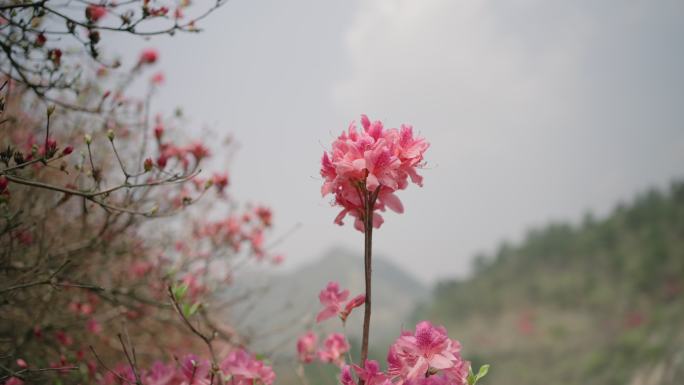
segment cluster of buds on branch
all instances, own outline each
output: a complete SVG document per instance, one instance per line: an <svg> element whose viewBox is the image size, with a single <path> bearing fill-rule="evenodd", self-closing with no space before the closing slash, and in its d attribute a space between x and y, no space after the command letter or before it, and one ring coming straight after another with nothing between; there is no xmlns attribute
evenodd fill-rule
<svg viewBox="0 0 684 385"><path fill-rule="evenodd" d="M104 32L125 34L135 36L173 35L178 32L199 32L198 22L225 4L227 0L212 0L193 6L189 0L171 4L158 0L103 1L96 3L48 0L4 2L0 7L0 49L5 60L0 61L0 72L23 84L41 98L63 106L86 111L101 112L95 107L86 107L73 101L89 86L81 80L84 71L83 58L88 56L92 62L103 68L116 69L121 65L118 59L108 59L102 52L102 41ZM155 59L146 54L141 57L140 64L154 63ZM65 49L65 44L72 45ZM65 95L69 96L70 100L65 99Z"/></svg>

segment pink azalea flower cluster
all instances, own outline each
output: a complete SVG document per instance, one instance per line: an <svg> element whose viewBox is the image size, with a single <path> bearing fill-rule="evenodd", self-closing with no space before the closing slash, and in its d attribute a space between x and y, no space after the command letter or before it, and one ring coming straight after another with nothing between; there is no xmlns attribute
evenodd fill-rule
<svg viewBox="0 0 684 385"><path fill-rule="evenodd" d="M428 321L423 321L417 324L415 332L405 331L390 347L387 357L388 369L386 373L381 372L377 361L367 360L363 368L355 365L350 366L346 365L342 369L340 380L343 385L357 385L354 374L367 385L462 385L468 384L468 376L471 364L460 356L460 345L458 341L449 339L445 327L435 326Z"/></svg>
<svg viewBox="0 0 684 385"><path fill-rule="evenodd" d="M319 301L325 307L317 314L316 321L321 322L334 316L337 314L344 323L354 308L361 306L365 303L365 295L361 294L348 301L343 307L343 302L346 301L349 296L349 290L340 290L338 282L329 282L327 286L319 294Z"/></svg>
<svg viewBox="0 0 684 385"><path fill-rule="evenodd" d="M185 146L178 146L168 141L164 141L165 128L161 116L156 116L155 121L154 134L159 150L159 155L156 161L156 165L161 169L165 168L170 160L174 159L185 169L187 170L193 158L195 166L202 160L210 156L210 150L202 143L196 140ZM227 186L227 178L225 183Z"/></svg>
<svg viewBox="0 0 684 385"><path fill-rule="evenodd" d="M325 340L322 348L318 352L318 356L321 361L325 363L333 363L339 365L344 364L344 354L350 350L350 346L343 334L339 333L332 333Z"/></svg>
<svg viewBox="0 0 684 385"><path fill-rule="evenodd" d="M371 122L366 115L361 115L361 122L363 129L357 132L355 121L333 142L331 151L323 154L320 173L324 180L321 192L323 196L330 194L334 194L334 204L341 206L342 210L335 219L335 223L342 225L344 217L348 214L355 218L355 228L363 232L364 195L368 192L376 194L377 198L373 210L373 227L380 227L383 222L383 217L375 211L384 211L388 208L398 213L403 213L403 205L394 192L407 188L409 178L414 183L422 187L422 178L416 171L424 165L423 156L429 145L423 138L414 136L412 126L403 124L400 129L394 128L385 129L380 121Z"/></svg>
<svg viewBox="0 0 684 385"><path fill-rule="evenodd" d="M324 363L332 363L341 366L345 363L344 356L349 350L350 346L343 334L339 333L332 333L325 339L321 348L318 347L318 337L311 330L300 336L297 342L297 347L298 357L301 362L306 364L311 363L317 358Z"/></svg>
<svg viewBox="0 0 684 385"><path fill-rule="evenodd" d="M210 361L199 357L193 354L188 354L176 362L168 363L157 361L147 369L142 369L140 374L141 382L147 385L209 385L211 381L211 365ZM251 385L258 384L271 385L275 380L275 374L271 367L259 360L252 354L243 349L237 349L230 352L219 365L219 372L214 376L221 376L226 383L238 385ZM136 383L135 375L129 365L121 364L112 371L105 372L99 379L97 385L113 385L121 383L122 378L132 383ZM215 377L214 383L218 383Z"/></svg>
<svg viewBox="0 0 684 385"><path fill-rule="evenodd" d="M200 240L204 239L210 242L215 246L220 245L224 245L230 248L233 252L237 253L241 251L244 245L248 246L250 251L255 257L259 261L269 258L275 264L281 263L283 256L279 255L270 256L267 252L265 242L266 233L272 225L272 212L270 208L264 206L248 207L242 214L232 214L225 219L213 222L201 223L196 225L193 234L195 239Z"/></svg>
<svg viewBox="0 0 684 385"><path fill-rule="evenodd" d="M38 325L34 325L31 337L47 346L55 346L57 354L48 360L49 353L46 357L39 357L32 362L28 362L22 358L18 358L15 363L17 367L14 371L21 373L22 369L30 370L46 369L48 368L58 374L65 374L70 372L70 368L74 366L80 366L86 369L90 375L96 374L96 364L94 360L88 360L87 347L83 346L78 348L79 343L70 334L63 330L50 331L46 331ZM22 379L18 377L12 377L4 384L11 384L20 385L24 383Z"/></svg>
<svg viewBox="0 0 684 385"><path fill-rule="evenodd" d="M340 366L344 364L344 354L349 352L350 346L343 334L339 333L332 333L325 340L322 347L318 349L318 338L313 332L308 331L297 340L297 349L299 360L303 363L311 363L317 358L324 363L332 363ZM361 306L365 303L365 295L359 295L347 301L349 294L349 290L341 290L338 282L329 282L325 288L319 292L319 301L323 305L323 309L317 314L316 321L321 322L337 315L344 323L354 308Z"/></svg>

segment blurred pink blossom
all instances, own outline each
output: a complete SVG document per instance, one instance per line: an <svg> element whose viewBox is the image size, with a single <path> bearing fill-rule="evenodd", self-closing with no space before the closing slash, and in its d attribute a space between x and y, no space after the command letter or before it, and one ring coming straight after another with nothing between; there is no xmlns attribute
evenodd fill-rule
<svg viewBox="0 0 684 385"><path fill-rule="evenodd" d="M343 334L339 333L331 333L325 340L323 346L318 353L319 358L322 362L329 363L334 363L340 365L344 363L344 354L350 350L350 346Z"/></svg>
<svg viewBox="0 0 684 385"><path fill-rule="evenodd" d="M343 290L341 291L337 282L329 282L325 289L322 290L319 294L320 303L324 306L324 309L319 312L316 318L316 322L321 322L332 317L337 314L341 308L341 303L347 299L349 295L349 290Z"/></svg>
<svg viewBox="0 0 684 385"><path fill-rule="evenodd" d="M315 356L317 345L317 337L312 331L308 331L298 338L297 343L297 351L299 360L304 363L311 363L315 359L316 355Z"/></svg>

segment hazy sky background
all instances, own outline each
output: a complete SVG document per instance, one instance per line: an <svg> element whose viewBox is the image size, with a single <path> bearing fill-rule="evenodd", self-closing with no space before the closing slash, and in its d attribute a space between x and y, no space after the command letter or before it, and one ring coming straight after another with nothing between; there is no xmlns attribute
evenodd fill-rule
<svg viewBox="0 0 684 385"><path fill-rule="evenodd" d="M433 144L426 155L425 188L411 187L399 193L407 211L402 215L387 213L385 224L375 235L375 249L425 281L465 274L476 251L493 251L502 240L519 240L529 228L555 220L578 221L588 209L600 215L650 186L663 186L684 172L684 1L563 1L535 0L482 1L430 0L233 0L203 23L204 33L142 42L122 37L109 49L136 53L147 45L157 47L168 80L154 106L165 112L182 105L200 134L202 126L233 133L242 147L231 163L232 192L238 199L269 203L275 210L276 233L283 233L299 222L302 226L279 247L288 256L287 269L315 258L336 243L361 251L363 238L350 224L341 228L331 223L338 211L320 196L319 158L332 139L362 112L391 126L410 123Z"/></svg>

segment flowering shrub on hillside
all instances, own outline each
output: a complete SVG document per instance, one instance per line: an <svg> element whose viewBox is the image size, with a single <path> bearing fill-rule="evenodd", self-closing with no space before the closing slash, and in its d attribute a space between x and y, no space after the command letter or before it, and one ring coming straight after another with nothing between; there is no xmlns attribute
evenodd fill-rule
<svg viewBox="0 0 684 385"><path fill-rule="evenodd" d="M272 384L276 378L266 358L248 351L249 341L227 318L225 291L246 262L261 266L281 263L284 256L274 253L268 241L273 224L273 214L267 206L237 203L230 195L230 178L226 170L204 171L213 154L232 150L210 146L194 137L180 111L170 116L155 112L151 102L165 80L163 72L149 73L162 59L155 48L144 49L127 69L119 60L107 58L102 46L102 31L142 36L197 31L195 23L223 4L224 0L192 6L184 1L169 7L154 1L134 0L123 2L13 2L0 5L0 251L0 384L134 384L143 385L208 384ZM129 93L130 84L148 84L148 91L141 97Z"/></svg>

